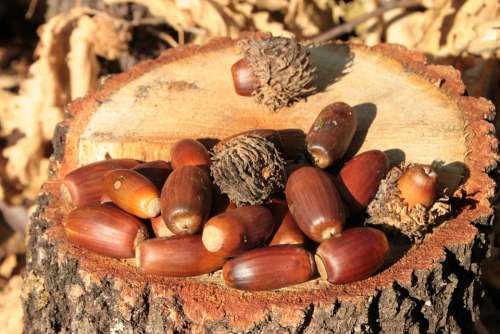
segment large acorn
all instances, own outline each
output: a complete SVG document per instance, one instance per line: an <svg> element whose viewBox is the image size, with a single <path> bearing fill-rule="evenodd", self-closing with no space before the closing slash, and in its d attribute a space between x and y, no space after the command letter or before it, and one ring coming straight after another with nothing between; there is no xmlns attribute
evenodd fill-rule
<svg viewBox="0 0 500 334"><path fill-rule="evenodd" d="M297 42L295 38L275 37L264 39L253 39L241 41L238 45L244 57L231 68L235 90L239 95L248 96L253 95L259 103L263 104L274 112L306 96L316 89L311 85L314 75L315 69L311 64L310 57L308 49Z"/></svg>
<svg viewBox="0 0 500 334"><path fill-rule="evenodd" d="M243 135L231 139L224 144L215 154L212 158L211 171L215 183L223 193L227 194L231 202L238 206L247 205L256 205L261 204L273 194L283 189L286 177L285 168L285 161L278 150L272 142L259 135Z"/></svg>

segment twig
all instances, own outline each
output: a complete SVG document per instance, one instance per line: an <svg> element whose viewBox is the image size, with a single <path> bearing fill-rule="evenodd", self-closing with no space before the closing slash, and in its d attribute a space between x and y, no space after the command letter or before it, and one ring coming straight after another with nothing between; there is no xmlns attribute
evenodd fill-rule
<svg viewBox="0 0 500 334"><path fill-rule="evenodd" d="M421 6L422 4L421 0L402 0L400 1L392 1L384 4L378 8L371 12L357 17L348 22L335 27L325 32L320 34L312 39L312 42L319 43L334 39L342 35L342 34L351 32L356 26L374 17L380 16L386 12L398 8L407 8L412 7Z"/></svg>
<svg viewBox="0 0 500 334"><path fill-rule="evenodd" d="M38 4L38 0L31 0L29 4L28 10L27 11L25 15L26 20L27 19L31 19L33 16L35 12L36 8Z"/></svg>

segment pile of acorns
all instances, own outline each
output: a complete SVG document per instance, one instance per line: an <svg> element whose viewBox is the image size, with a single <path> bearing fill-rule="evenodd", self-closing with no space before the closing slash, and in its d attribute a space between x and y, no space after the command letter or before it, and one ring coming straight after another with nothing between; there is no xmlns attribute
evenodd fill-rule
<svg viewBox="0 0 500 334"><path fill-rule="evenodd" d="M321 169L335 165L345 153L355 133L356 119L352 109L346 103L333 103L320 112L306 137L306 150L314 167L305 163L287 162L283 148L293 146L286 142L277 130L254 130L225 139L215 146L211 155L200 142L190 139L179 140L171 149L171 162L157 161L143 163L128 159L113 159L94 163L77 169L65 176L61 189L64 201L75 208L63 219L67 237L76 244L102 255L124 259L135 258L137 266L141 272L174 277L195 276L216 271L222 267L224 280L229 287L246 290L261 290L274 289L304 282L315 277L316 271L331 283L347 283L367 278L382 266L389 251L389 244L384 233L372 227L361 227L344 230L347 215L354 219L364 213L388 170L388 159L383 152L374 150L361 153L345 164L336 177ZM399 195L412 205L429 207L436 197L437 177L430 167L417 165L407 169L398 182ZM153 230L156 238L148 239L149 229Z"/></svg>

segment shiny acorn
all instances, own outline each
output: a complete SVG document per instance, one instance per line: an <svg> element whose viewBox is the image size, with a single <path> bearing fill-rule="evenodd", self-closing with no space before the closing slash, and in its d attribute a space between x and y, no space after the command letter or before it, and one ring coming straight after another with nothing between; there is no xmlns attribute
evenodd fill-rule
<svg viewBox="0 0 500 334"><path fill-rule="evenodd" d="M152 228L154 233L157 238L167 237L171 237L175 235L172 231L169 230L164 221L162 216L161 215L150 219L151 225Z"/></svg>
<svg viewBox="0 0 500 334"><path fill-rule="evenodd" d="M409 207L413 207L418 204L419 204L427 208L431 207L435 201L439 186L439 182L438 175L434 169L430 166L422 165L412 165L402 175L398 181L397 186L400 192L400 197L407 203Z"/></svg>
<svg viewBox="0 0 500 334"><path fill-rule="evenodd" d="M174 169L184 166L191 166L206 167L210 165L210 155L205 146L198 141L193 139L183 139L176 142L172 147L170 152L171 158L171 164Z"/></svg>
<svg viewBox="0 0 500 334"><path fill-rule="evenodd" d="M247 250L263 244L269 238L273 231L274 225L273 217L269 209L262 206L246 206L231 210L213 217L205 224L202 234L202 241L206 249L209 251L225 257L233 257Z"/></svg>
<svg viewBox="0 0 500 334"><path fill-rule="evenodd" d="M129 169L139 165L139 161L131 159L110 159L108 160L100 161L89 164L76 169L67 174L63 179L60 190L63 201L70 207L77 207L89 204L95 204L100 202L103 194L103 177L108 171L116 169Z"/></svg>
<svg viewBox="0 0 500 334"><path fill-rule="evenodd" d="M64 219L63 224L68 239L75 244L99 254L115 258L133 258L135 254L135 247L148 237L146 226L137 218L109 204L97 204L77 208L70 212Z"/></svg>
<svg viewBox="0 0 500 334"><path fill-rule="evenodd" d="M183 235L194 234L201 230L210 213L212 204L212 194L211 181L208 174L204 169L194 166L183 166L175 169L169 176L162 190L160 203L162 216L168 228L177 235Z"/></svg>
<svg viewBox="0 0 500 334"><path fill-rule="evenodd" d="M352 109L348 104L341 102L336 102L325 107L316 118L309 131L306 138L307 150L315 165L320 168L326 168L341 159L346 152L354 136L357 126L357 119Z"/></svg>
<svg viewBox="0 0 500 334"><path fill-rule="evenodd" d="M305 282L313 278L315 271L315 266L312 255L304 249L293 245L280 245L270 247L254 249L226 262L223 268L223 277L227 286L237 289L244 290L273 290Z"/></svg>
<svg viewBox="0 0 500 334"><path fill-rule="evenodd" d="M337 190L333 182L326 172L314 167L303 167L296 170L289 176L285 190L286 197L290 212L301 230L311 239L318 242L328 239L342 231L345 221L345 213L344 206Z"/></svg>
<svg viewBox="0 0 500 334"><path fill-rule="evenodd" d="M200 275L212 272L221 268L225 262L224 258L213 253L208 252L202 244L200 235L191 235L187 236L178 236L170 238L152 239L144 241L136 250L136 262L138 267L141 272L172 277L184 277Z"/></svg>
<svg viewBox="0 0 500 334"><path fill-rule="evenodd" d="M381 268L388 254L390 249L388 241L384 233L377 229L364 227L366 228L355 228L344 231L341 235L332 238L321 243L316 252L315 259L316 265L321 277L331 283L337 284L354 282L367 278Z"/></svg>
<svg viewBox="0 0 500 334"><path fill-rule="evenodd" d="M156 186L144 176L133 170L120 169L116 169L105 174L103 180L103 188L106 195L111 199L114 204L123 210L140 218L146 219L158 216L160 213L160 193Z"/></svg>
<svg viewBox="0 0 500 334"><path fill-rule="evenodd" d="M168 176L172 171L172 167L170 163L163 160L156 160L153 161L142 163L133 168L133 170L144 176L149 180L156 186L160 192Z"/></svg>
<svg viewBox="0 0 500 334"><path fill-rule="evenodd" d="M301 229L300 229L289 211L288 211L282 221L281 224L271 240L270 245L271 246L283 244L305 244L305 237Z"/></svg>
<svg viewBox="0 0 500 334"><path fill-rule="evenodd" d="M244 96L251 96L253 92L259 88L260 83L258 78L254 74L251 68L250 63L246 58L242 58L234 64L232 65L231 70L235 92L239 95Z"/></svg>
<svg viewBox="0 0 500 334"><path fill-rule="evenodd" d="M366 209L366 208L375 195L379 187L381 181L385 176L389 167L389 162L387 157L384 152L377 150L371 150L359 154L345 164L339 173L336 180L336 184L342 198L346 203L349 208L351 213L359 213Z"/></svg>

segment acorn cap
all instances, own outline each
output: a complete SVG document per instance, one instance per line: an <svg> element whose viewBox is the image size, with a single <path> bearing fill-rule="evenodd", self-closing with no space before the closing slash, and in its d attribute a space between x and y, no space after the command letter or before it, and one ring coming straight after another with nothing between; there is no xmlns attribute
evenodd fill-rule
<svg viewBox="0 0 500 334"><path fill-rule="evenodd" d="M444 190L438 194L438 198L431 207L427 209L423 205L417 204L411 208L400 196L400 192L397 185L398 181L405 171L413 165L411 164L405 165L393 167L382 181L374 199L368 205L367 212L370 217L365 222L366 225L380 225L387 228L396 228L403 234L415 241L421 241L426 233L430 232L432 228L444 221L444 216L448 214L451 209L448 196L444 195Z"/></svg>
<svg viewBox="0 0 500 334"><path fill-rule="evenodd" d="M273 194L278 191L283 189L286 180L285 165L285 161L273 143L261 136L257 135L241 135L230 140L212 157L211 172L215 183L223 193L227 194L230 200L238 206L247 205L256 205L261 204Z"/></svg>
<svg viewBox="0 0 500 334"><path fill-rule="evenodd" d="M311 86L315 71L310 62L309 52L307 48L298 43L295 38L276 37L272 37L267 39L253 40L255 39L244 40L237 44L242 51L244 58L248 60L254 74L259 80L259 86L253 93L257 101L263 104L274 112L304 97L315 90L315 87Z"/></svg>

